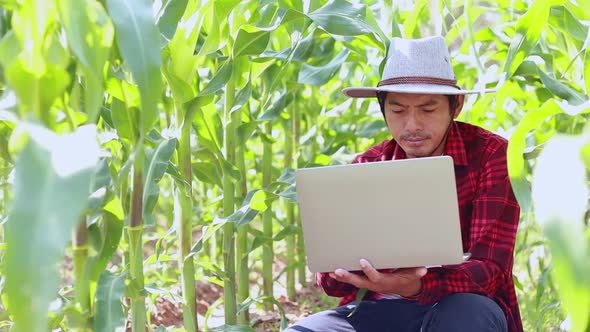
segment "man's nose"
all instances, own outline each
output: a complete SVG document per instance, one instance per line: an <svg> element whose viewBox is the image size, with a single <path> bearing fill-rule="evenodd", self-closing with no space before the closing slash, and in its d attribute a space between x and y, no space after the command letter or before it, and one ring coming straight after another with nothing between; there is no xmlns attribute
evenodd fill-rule
<svg viewBox="0 0 590 332"><path fill-rule="evenodd" d="M410 132L415 132L423 130L422 125L422 120L417 113L418 112L409 112L406 124L406 130Z"/></svg>

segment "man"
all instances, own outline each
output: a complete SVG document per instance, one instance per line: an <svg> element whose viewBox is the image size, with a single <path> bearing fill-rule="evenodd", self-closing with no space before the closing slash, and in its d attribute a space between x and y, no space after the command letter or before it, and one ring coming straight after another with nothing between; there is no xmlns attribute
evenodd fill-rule
<svg viewBox="0 0 590 332"><path fill-rule="evenodd" d="M519 207L512 191L507 172L506 157L507 141L501 137L476 126L454 121L462 110L465 94L481 92L462 90L457 85L445 41L441 36L412 40L394 38L391 44L382 80L377 87L347 88L342 91L348 96L358 98L377 97L387 125L393 138L369 149L355 158L354 162L366 162L445 155L451 156L454 161L461 225L463 250L471 254L471 258L462 264L428 268L423 267L377 271L365 259L359 262L359 271L351 272L339 269L331 273L318 273L318 283L328 295L341 297L341 307L309 316L288 329L288 331L316 332L323 331L500 331L521 332L522 326L512 277L513 253L519 215ZM354 302L359 288L369 289L358 308Z"/></svg>

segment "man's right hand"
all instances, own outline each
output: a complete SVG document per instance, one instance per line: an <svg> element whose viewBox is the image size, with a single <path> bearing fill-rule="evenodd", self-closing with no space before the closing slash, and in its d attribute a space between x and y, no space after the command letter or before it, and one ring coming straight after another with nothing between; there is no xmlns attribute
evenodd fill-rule
<svg viewBox="0 0 590 332"><path fill-rule="evenodd" d="M348 283L359 288L366 288L371 291L379 293L390 294L398 294L405 297L409 297L414 296L420 293L422 285L421 279L427 272L426 267L406 268L398 269L390 273L386 273L380 272L373 267L367 260L361 259L360 264L361 268L365 275L358 275L342 269L337 269L329 275L338 281Z"/></svg>

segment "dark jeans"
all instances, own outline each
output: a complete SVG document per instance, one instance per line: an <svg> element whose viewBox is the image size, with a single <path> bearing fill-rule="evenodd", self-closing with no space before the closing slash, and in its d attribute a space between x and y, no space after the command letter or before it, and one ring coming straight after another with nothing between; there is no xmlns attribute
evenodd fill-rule
<svg viewBox="0 0 590 332"><path fill-rule="evenodd" d="M414 332L486 331L503 332L507 331L507 323L504 313L494 301L487 297L481 295L466 293L457 293L449 296L434 305L421 305L413 301L399 300L363 301L357 310L351 317L347 318L348 314L355 308L354 304L345 305L335 309L321 312L310 316L289 327L285 332L363 332L367 331Z"/></svg>

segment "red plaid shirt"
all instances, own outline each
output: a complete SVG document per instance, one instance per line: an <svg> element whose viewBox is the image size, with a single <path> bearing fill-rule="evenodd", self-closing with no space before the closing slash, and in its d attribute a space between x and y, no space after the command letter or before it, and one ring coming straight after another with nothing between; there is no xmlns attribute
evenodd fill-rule
<svg viewBox="0 0 590 332"><path fill-rule="evenodd" d="M512 275L514 245L519 219L519 207L512 190L507 172L506 157L507 141L501 137L481 128L461 122L454 122L450 129L445 148L444 154L452 157L454 161L461 225L463 251L471 253L471 258L463 264L429 268L428 272L422 279L422 290L417 299L419 303L426 304L435 303L453 293L475 293L484 295L494 299L505 313L510 332L518 332L523 330ZM402 159L406 159L406 153L393 139L373 147L355 158L353 163L357 163ZM336 281L326 273L317 273L318 284L328 295L342 297L341 304L345 304L355 300L358 289L352 285ZM364 299L379 300L380 294L368 292Z"/></svg>

